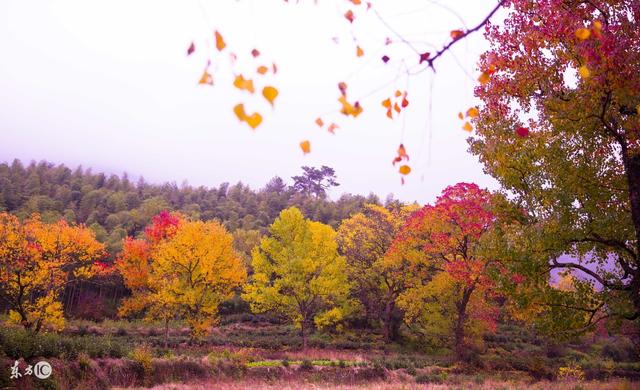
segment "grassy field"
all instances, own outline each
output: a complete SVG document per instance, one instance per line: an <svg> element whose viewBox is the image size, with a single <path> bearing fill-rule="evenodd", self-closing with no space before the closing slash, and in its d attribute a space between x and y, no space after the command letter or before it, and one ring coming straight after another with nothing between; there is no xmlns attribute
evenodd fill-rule
<svg viewBox="0 0 640 390"><path fill-rule="evenodd" d="M268 322L254 316L225 318L206 340L190 343L187 327L177 323L171 323L169 345L165 348L161 324L120 321L106 321L99 323L72 321L63 333L32 336L18 328L3 326L0 332L2 371L0 388L41 389L86 389L131 388L178 389L242 388L259 389L322 389L326 388L409 389L419 388L436 389L640 389L640 369L635 348L627 339L618 338L587 339L565 344L552 343L516 325L502 325L496 334L484 338L484 346L473 361L463 365L452 363L448 349L429 349L407 340L397 343L386 344L375 334L352 331L342 335L316 334L310 340L310 347L302 351L300 338L292 327ZM43 359L52 363L54 375L44 381L26 376L17 380L9 378L10 367L18 358L24 367Z"/></svg>

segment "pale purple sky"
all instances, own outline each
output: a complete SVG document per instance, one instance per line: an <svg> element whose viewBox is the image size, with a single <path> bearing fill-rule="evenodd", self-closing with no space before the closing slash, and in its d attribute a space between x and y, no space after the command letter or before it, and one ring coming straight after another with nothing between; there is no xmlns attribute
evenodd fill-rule
<svg viewBox="0 0 640 390"><path fill-rule="evenodd" d="M126 1L67 0L63 1L5 0L0 2L0 161L43 159L72 166L80 164L98 171L144 176L150 182L171 181L210 186L240 181L259 188L276 174L286 179L299 173L301 165L328 165L335 168L341 185L331 196L344 192L385 195L391 192L404 201L431 202L446 185L469 180L496 189L495 181L484 175L476 158L467 153L466 136L456 115L476 103L472 92L478 72L475 62L486 46L479 32L462 42L436 63L437 74L427 71L408 79L399 72L402 56L411 67L418 59L405 44L383 45L386 37L396 38L373 12L357 6L353 26L342 16L351 4L347 0L292 1L290 5L281 0ZM372 1L387 23L421 51L433 51L447 42L450 30L464 27L455 14L428 0ZM276 61L280 72L263 80L280 89L274 110L260 97L232 88L233 74L227 55L213 54L215 87L196 85L211 49L213 30L222 31L229 49L239 55L237 70L245 72L260 63ZM470 27L479 22L496 3L490 0L443 1ZM351 98L363 97L364 113L355 120L339 114L337 82L347 81ZM408 89L410 104L403 118L390 121L379 103L397 89ZM254 132L235 118L231 107L240 102L264 115L264 123ZM406 145L413 171L400 186L400 176L391 163L400 142ZM334 136L313 123L318 116L341 125ZM312 153L304 157L297 144L306 138L312 142ZM366 55L356 59L354 35ZM257 62L248 53L256 46L263 53ZM198 50L187 58L186 49L193 40ZM385 66L379 58L386 53L393 59Z"/></svg>

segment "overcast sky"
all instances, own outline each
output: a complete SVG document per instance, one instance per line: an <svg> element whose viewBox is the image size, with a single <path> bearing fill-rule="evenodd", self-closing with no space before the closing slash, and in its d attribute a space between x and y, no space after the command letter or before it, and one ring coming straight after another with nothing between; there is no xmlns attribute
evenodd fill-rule
<svg viewBox="0 0 640 390"><path fill-rule="evenodd" d="M288 4L281 0L212 0L192 1L68 0L64 1L6 0L0 1L0 161L43 159L72 166L94 167L94 171L142 176L150 182L171 181L210 186L241 181L257 189L277 174L286 179L299 173L302 165L335 167L341 187L332 193L333 198L344 192L385 196L391 192L404 201L431 202L446 185L469 180L496 189L495 181L484 175L476 158L467 153L467 136L456 114L474 104L473 89L478 75L477 56L487 47L480 33L458 44L436 63L436 74L426 71L407 78L402 66L413 67L419 58L405 43L384 46L386 36L398 41L394 31L400 34L419 51L434 51L448 41L449 30L476 25L495 4L490 0L441 1L452 9L448 10L429 0L373 1L373 8L353 7L345 0L300 1ZM259 95L253 96L232 86L234 72L245 72L275 61L279 73L255 81L275 85L280 92L273 109ZM398 89L408 89L409 106L400 119L388 120L380 102ZM337 82L347 81L350 101L360 97L365 112L355 120L339 114ZM232 109L238 102L263 114L264 122L255 132L235 118ZM400 142L405 143L413 170L402 187L399 175L391 163ZM239 55L235 70L231 68L227 53L220 54L213 50L213 30L223 33L229 50ZM215 87L196 85L208 58L212 58ZM313 124L318 116L341 127L334 136ZM297 144L305 138L311 141L312 154L304 156ZM357 15L351 26L342 15L352 7ZM188 58L185 50L193 40L197 51ZM366 55L356 58L354 37ZM254 47L263 54L256 60L249 53ZM385 54L392 58L386 66L379 58Z"/></svg>

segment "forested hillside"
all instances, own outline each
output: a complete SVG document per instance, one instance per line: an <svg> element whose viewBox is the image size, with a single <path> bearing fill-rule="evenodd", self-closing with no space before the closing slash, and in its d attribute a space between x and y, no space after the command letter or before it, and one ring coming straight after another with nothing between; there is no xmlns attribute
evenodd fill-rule
<svg viewBox="0 0 640 390"><path fill-rule="evenodd" d="M53 222L61 219L86 225L96 232L97 239L106 244L111 260L120 251L123 237L138 235L157 213L163 210L174 210L194 219L205 220L219 220L237 237L259 237L274 220L282 210L290 206L296 206L309 218L337 228L340 221L361 210L366 203L380 204L380 200L374 195L367 196L344 194L334 201L326 197L326 188L337 185L333 169L327 167L319 168L303 167L302 175L293 177L289 186L286 179L275 176L262 189L253 189L240 182L236 184L222 183L215 187L195 187L185 184L179 186L175 183L149 184L141 177L133 182L126 174L118 175L92 172L91 168L78 167L74 168L45 161L32 162L25 166L19 159L9 162L0 163L0 211L8 211L22 218L40 212L43 222ZM387 204L397 202L389 195Z"/></svg>

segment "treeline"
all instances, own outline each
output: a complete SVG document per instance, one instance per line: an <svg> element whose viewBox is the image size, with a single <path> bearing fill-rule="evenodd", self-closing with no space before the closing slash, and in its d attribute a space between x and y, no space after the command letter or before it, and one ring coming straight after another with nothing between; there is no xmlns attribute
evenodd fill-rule
<svg viewBox="0 0 640 390"><path fill-rule="evenodd" d="M61 219L74 223L84 224L95 232L98 240L106 244L108 254L112 260L121 249L123 239L128 236L138 236L153 217L163 210L179 211L187 217L204 221L220 220L231 233L239 230L238 235L264 234L267 228L283 209L294 206L302 210L305 216L336 228L342 220L363 209L364 204L381 204L380 198L372 194L366 197L359 195L343 194L336 201L326 198L326 188L337 185L334 170L328 167L317 168L303 167L302 175L294 177L291 186L282 178L275 176L261 189L255 190L240 182L236 184L223 183L216 187L195 187L185 184L179 186L174 183L154 184L148 183L141 177L133 183L126 173L122 175L95 173L89 168L79 167L72 169L62 164L56 165L47 161L31 162L26 168L21 161L16 159L11 163L0 163L0 211L7 211L23 219L37 212L44 222L55 222ZM385 203L398 203L390 194Z"/></svg>

